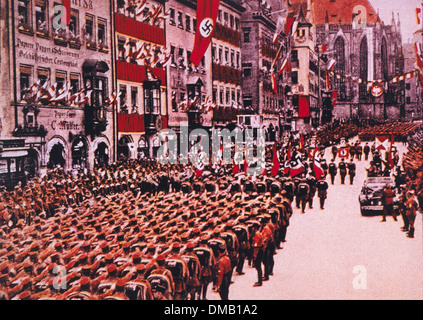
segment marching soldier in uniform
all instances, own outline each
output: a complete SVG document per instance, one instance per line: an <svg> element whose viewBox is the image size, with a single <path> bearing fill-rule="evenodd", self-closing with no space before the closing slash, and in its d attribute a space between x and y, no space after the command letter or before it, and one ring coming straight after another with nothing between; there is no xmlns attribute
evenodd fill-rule
<svg viewBox="0 0 423 320"><path fill-rule="evenodd" d="M221 234L221 237L225 240L227 251L228 257L230 258L231 264L231 277L232 275L233 269L236 267L238 259L239 245L238 239L236 235L232 230L233 225L230 221L225 224L224 230Z"/></svg>
<svg viewBox="0 0 423 320"><path fill-rule="evenodd" d="M333 159L332 158L328 168L331 181L332 186L334 183L335 176L337 175L337 169L338 169Z"/></svg>
<svg viewBox="0 0 423 320"><path fill-rule="evenodd" d="M351 144L350 147L350 156L353 160L356 154L356 146L353 144Z"/></svg>
<svg viewBox="0 0 423 320"><path fill-rule="evenodd" d="M291 204L293 202L295 191L295 186L291 178L288 178L284 183L282 189L286 192L285 197L290 200Z"/></svg>
<svg viewBox="0 0 423 320"><path fill-rule="evenodd" d="M345 184L345 179L347 172L346 164L345 163L344 158L341 158L341 160L338 166L339 167L340 179L342 185Z"/></svg>
<svg viewBox="0 0 423 320"><path fill-rule="evenodd" d="M356 146L356 148L357 160L361 161L362 158L363 148L360 142L357 141Z"/></svg>
<svg viewBox="0 0 423 320"><path fill-rule="evenodd" d="M298 186L298 192L297 199L298 197L300 204L301 202L301 213L305 213L306 204L307 204L309 198L309 194L310 188L306 181L306 179L302 179Z"/></svg>
<svg viewBox="0 0 423 320"><path fill-rule="evenodd" d="M263 254L264 254L263 241L264 241L262 233L260 231L260 224L258 221L254 221L251 226L252 248L252 252L254 264L254 266L257 271L258 281L253 285L256 286L262 286L263 276L262 268Z"/></svg>
<svg viewBox="0 0 423 320"><path fill-rule="evenodd" d="M317 181L315 177L311 174L309 174L306 179L306 181L309 186L308 200L309 208L312 209L313 209L313 199L315 195L316 191L316 185Z"/></svg>
<svg viewBox="0 0 423 320"><path fill-rule="evenodd" d="M405 204L406 210L406 214L408 219L409 225L409 230L407 236L409 238L414 238L414 232L415 230L414 225L416 216L416 212L418 207L418 204L414 196L414 191L409 191L407 194L407 200Z"/></svg>
<svg viewBox="0 0 423 320"><path fill-rule="evenodd" d="M347 166L348 170L349 179L350 181L350 185L353 185L353 181L356 174L356 166L352 157L351 159Z"/></svg>
<svg viewBox="0 0 423 320"><path fill-rule="evenodd" d="M188 258L192 263L187 262L189 271L190 272L188 282L187 280L186 286L187 298L189 294L190 300L195 300L196 293L200 290L200 285L199 278L201 270L200 271L201 266L200 262L197 256L193 251L194 247L194 243L191 241L185 246L185 250L181 258Z"/></svg>
<svg viewBox="0 0 423 320"><path fill-rule="evenodd" d="M400 229L404 232L408 232L409 230L409 223L407 215L406 208L407 197L406 190L405 188L401 188L399 196L398 205L398 210L402 217L403 221L403 227Z"/></svg>
<svg viewBox="0 0 423 320"><path fill-rule="evenodd" d="M216 263L216 259L213 252L212 248L207 245L208 239L208 235L202 235L200 239L199 245L194 249L194 253L196 254L200 261L201 266L200 281L200 287L198 292L199 296L202 300L206 300L207 290L208 285L212 280L212 276Z"/></svg>
<svg viewBox="0 0 423 320"><path fill-rule="evenodd" d="M338 149L336 145L334 143L331 149L331 152L333 156L334 161L335 160L338 154Z"/></svg>
<svg viewBox="0 0 423 320"><path fill-rule="evenodd" d="M263 246L264 250L263 254L264 274L263 282L269 280L269 275L273 274L274 259L273 256L275 252L274 231L274 226L270 219L269 215L265 215L261 218L261 222L263 226L262 230L263 240Z"/></svg>
<svg viewBox="0 0 423 320"><path fill-rule="evenodd" d="M320 163L322 169L323 169L325 176L328 174L328 165L325 158L321 158Z"/></svg>
<svg viewBox="0 0 423 320"><path fill-rule="evenodd" d="M233 227L233 229L238 238L239 248L238 260L237 262L236 271L238 275L242 275L244 274L243 269L244 262L248 252L249 252L250 246L249 238L248 227L242 223L239 223Z"/></svg>
<svg viewBox="0 0 423 320"><path fill-rule="evenodd" d="M219 294L222 300L229 300L229 287L231 283L231 277L232 271L231 262L226 252L226 248L223 246L219 246L218 251L219 257L217 263L217 276L216 287Z"/></svg>
<svg viewBox="0 0 423 320"><path fill-rule="evenodd" d="M319 197L320 209L324 210L324 206L325 200L327 197L328 184L325 180L325 177L321 177L318 181L316 187L317 187L318 197Z"/></svg>
<svg viewBox="0 0 423 320"><path fill-rule="evenodd" d="M172 246L172 248L168 258L171 259L178 260L182 265L184 270L183 270L182 274L173 274L172 273L175 290L175 296L174 294L175 300L182 300L185 298L186 294L186 284L188 280L188 267L186 263L182 258L180 254L180 244L179 242L175 242Z"/></svg>
<svg viewBox="0 0 423 320"><path fill-rule="evenodd" d="M299 209L301 204L301 197L299 195L299 190L298 188L301 181L301 178L299 176L295 176L293 180L294 186L294 190L295 200L296 208Z"/></svg>
<svg viewBox="0 0 423 320"><path fill-rule="evenodd" d="M366 142L363 148L363 152L365 156L365 161L368 161L368 157L370 152L370 145L369 147L368 142Z"/></svg>

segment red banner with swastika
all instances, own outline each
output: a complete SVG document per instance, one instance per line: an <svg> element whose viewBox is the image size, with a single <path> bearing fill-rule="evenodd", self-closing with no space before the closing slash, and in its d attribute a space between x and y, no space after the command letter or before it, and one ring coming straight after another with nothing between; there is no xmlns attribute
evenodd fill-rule
<svg viewBox="0 0 423 320"><path fill-rule="evenodd" d="M193 50L190 58L191 62L195 65L199 64L205 53L211 41L212 36L215 29L217 16L220 0L198 0L197 3L197 27Z"/></svg>

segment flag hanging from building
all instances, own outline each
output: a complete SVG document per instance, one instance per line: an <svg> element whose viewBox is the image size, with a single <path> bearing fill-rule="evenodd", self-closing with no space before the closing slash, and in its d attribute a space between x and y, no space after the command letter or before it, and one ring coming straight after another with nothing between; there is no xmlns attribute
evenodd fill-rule
<svg viewBox="0 0 423 320"><path fill-rule="evenodd" d="M278 17L277 23L275 31L273 38L273 44L275 44L279 38L282 31L284 27L284 22L282 16Z"/></svg>
<svg viewBox="0 0 423 320"><path fill-rule="evenodd" d="M190 61L195 65L199 64L207 49L211 41L216 22L220 0L198 0L197 3L197 27L196 34L194 42L194 46L191 54Z"/></svg>
<svg viewBox="0 0 423 320"><path fill-rule="evenodd" d="M327 69L328 71L332 71L336 63L336 60L335 59L331 59L328 63L327 65Z"/></svg>
<svg viewBox="0 0 423 320"><path fill-rule="evenodd" d="M420 52L418 43L415 43L414 46L416 57L416 61L417 67L421 72L423 69L423 62L421 56L421 52Z"/></svg>
<svg viewBox="0 0 423 320"><path fill-rule="evenodd" d="M336 103L338 95L337 91L333 91L332 94L332 107L334 108L336 107Z"/></svg>
<svg viewBox="0 0 423 320"><path fill-rule="evenodd" d="M280 166L278 158L277 149L277 145L275 141L273 149L273 157L272 161L273 163L272 170L271 172L272 176L276 176L278 174Z"/></svg>
<svg viewBox="0 0 423 320"><path fill-rule="evenodd" d="M330 87L330 76L327 72L326 74L325 81L326 86L326 90L329 91Z"/></svg>
<svg viewBox="0 0 423 320"><path fill-rule="evenodd" d="M70 3L71 5L71 0L63 0L63 5L66 10L66 25L69 25L70 23L70 16L71 10Z"/></svg>
<svg viewBox="0 0 423 320"><path fill-rule="evenodd" d="M277 85L277 80L276 76L274 72L271 73L271 78L272 88L275 94L276 93L278 92Z"/></svg>
<svg viewBox="0 0 423 320"><path fill-rule="evenodd" d="M289 35L291 31L292 29L293 31L293 27L295 20L295 18L293 17L288 16L286 20L285 27L285 35Z"/></svg>
<svg viewBox="0 0 423 320"><path fill-rule="evenodd" d="M291 65L290 60L288 55L283 62L279 71L278 70L278 75L282 74L282 71L283 73L286 69L287 72L291 72Z"/></svg>

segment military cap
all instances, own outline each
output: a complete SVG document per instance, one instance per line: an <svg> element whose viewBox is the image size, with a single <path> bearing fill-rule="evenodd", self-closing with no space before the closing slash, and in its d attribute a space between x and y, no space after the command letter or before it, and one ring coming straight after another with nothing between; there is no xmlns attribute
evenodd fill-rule
<svg viewBox="0 0 423 320"><path fill-rule="evenodd" d="M136 268L137 273L141 274L145 272L145 265L141 263L137 265Z"/></svg>
<svg viewBox="0 0 423 320"><path fill-rule="evenodd" d="M6 262L2 262L4 263L0 264L0 273L3 274L7 274L9 270L8 266Z"/></svg>
<svg viewBox="0 0 423 320"><path fill-rule="evenodd" d="M90 278L86 276L85 276L81 278L79 282L81 286L86 286L90 284Z"/></svg>
<svg viewBox="0 0 423 320"><path fill-rule="evenodd" d="M31 292L30 290L27 290L23 291L23 292L19 294L19 300L31 300Z"/></svg>
<svg viewBox="0 0 423 320"><path fill-rule="evenodd" d="M164 261L166 257L165 256L164 254L159 254L156 258L155 260L158 262Z"/></svg>

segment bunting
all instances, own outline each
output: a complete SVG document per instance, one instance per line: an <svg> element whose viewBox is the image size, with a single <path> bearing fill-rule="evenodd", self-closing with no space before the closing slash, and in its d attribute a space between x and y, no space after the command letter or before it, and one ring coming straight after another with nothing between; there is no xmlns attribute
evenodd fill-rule
<svg viewBox="0 0 423 320"><path fill-rule="evenodd" d="M330 76L335 77L339 79L343 79L351 83L365 84L369 86L368 89L370 90L373 86L377 85L381 86L386 83L397 83L406 79L412 78L420 73L420 70L416 69L417 70L410 71L400 75L394 76L386 80L384 79L379 79L370 81L366 81L358 77L336 73L332 71L326 72L326 82L327 90L330 86ZM423 69L423 62L422 64L422 71Z"/></svg>

